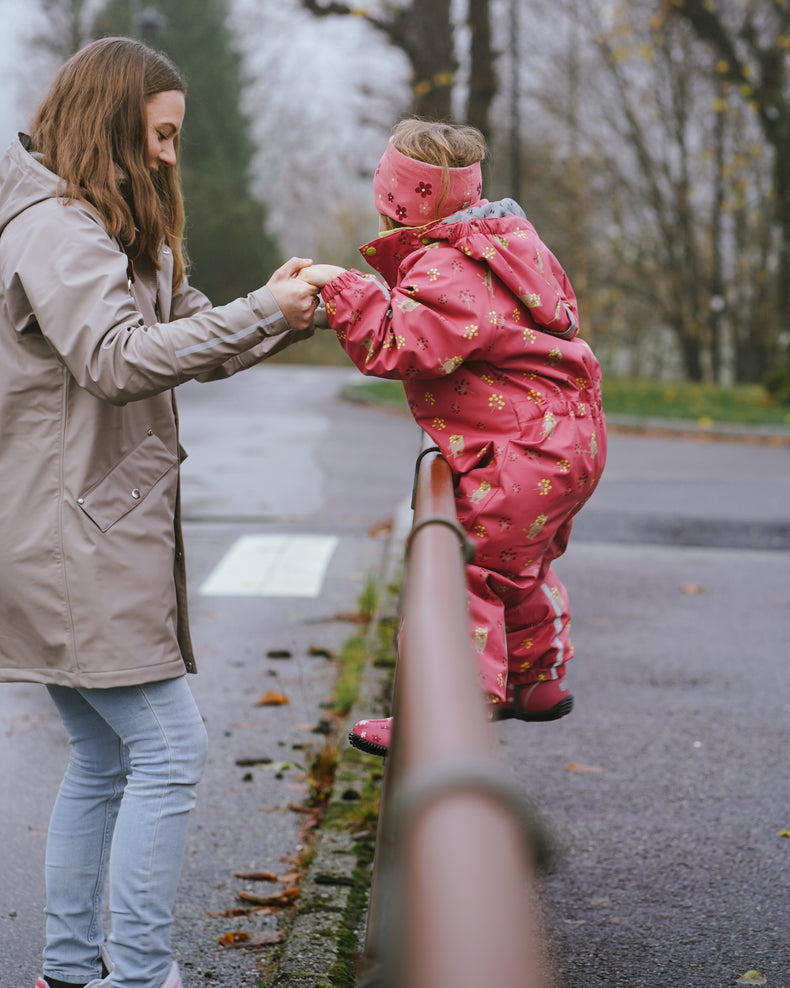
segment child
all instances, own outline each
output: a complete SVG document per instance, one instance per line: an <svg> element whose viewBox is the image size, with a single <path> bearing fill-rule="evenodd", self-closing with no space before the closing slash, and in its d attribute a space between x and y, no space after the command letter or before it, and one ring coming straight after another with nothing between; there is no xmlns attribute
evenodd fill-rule
<svg viewBox="0 0 790 988"><path fill-rule="evenodd" d="M565 665L573 654L567 593L551 567L567 546L573 517L593 492L604 468L606 444L599 365L587 344L578 338L578 304L566 275L515 202L482 200L481 162L486 151L482 135L473 128L408 119L397 125L372 182L382 233L360 251L382 278L324 264L304 269L301 275L322 291L328 320L345 351L364 374L401 380L415 420L440 449L453 471L458 520L476 546L476 557L467 569L471 638L492 719L553 720L570 713L574 701L565 683ZM358 722L348 738L354 746L377 755L387 753L392 723L390 718Z"/></svg>

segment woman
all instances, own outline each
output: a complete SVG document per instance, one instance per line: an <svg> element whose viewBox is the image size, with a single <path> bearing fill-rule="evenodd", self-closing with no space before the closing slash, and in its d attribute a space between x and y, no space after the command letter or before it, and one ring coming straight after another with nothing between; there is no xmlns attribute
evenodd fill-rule
<svg viewBox="0 0 790 988"><path fill-rule="evenodd" d="M183 82L170 62L133 40L112 37L89 45L63 66L33 118L30 137L14 141L0 161L0 485L7 501L0 516L0 680L45 683L69 734L72 755L51 818L46 855L46 943L41 988L84 985L118 988L176 988L182 983L168 947L173 905L186 838L186 825L205 757L206 733L183 674L195 670L187 623L183 551L179 514L179 445L173 388L187 379L225 377L313 332L314 290L294 276L309 261L294 257L247 297L216 308L185 280L182 202L175 165L185 106ZM110 875L110 977L102 963L102 894L107 867Z"/></svg>

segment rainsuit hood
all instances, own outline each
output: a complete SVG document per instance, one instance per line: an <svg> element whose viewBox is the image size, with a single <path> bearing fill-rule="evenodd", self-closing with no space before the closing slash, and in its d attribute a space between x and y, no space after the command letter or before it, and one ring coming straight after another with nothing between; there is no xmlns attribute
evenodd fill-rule
<svg viewBox="0 0 790 988"><path fill-rule="evenodd" d="M578 315L576 297L561 265L542 241L518 204L510 198L495 202L484 200L441 220L415 228L398 228L361 247L360 252L391 288L398 284L402 263L416 251L443 243L478 261L527 308L536 324L544 331L564 339L572 339L578 331ZM508 244L517 239L522 241L520 251L508 251Z"/></svg>

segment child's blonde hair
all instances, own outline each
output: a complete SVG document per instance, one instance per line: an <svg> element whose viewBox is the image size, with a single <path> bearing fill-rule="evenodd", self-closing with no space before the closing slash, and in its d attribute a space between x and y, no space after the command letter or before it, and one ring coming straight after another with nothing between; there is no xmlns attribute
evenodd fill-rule
<svg viewBox="0 0 790 988"><path fill-rule="evenodd" d="M448 169L466 167L484 159L487 151L485 141L481 132L475 128L467 125L457 125L441 122L408 119L400 122L393 130L392 143L397 150L411 158Z"/></svg>

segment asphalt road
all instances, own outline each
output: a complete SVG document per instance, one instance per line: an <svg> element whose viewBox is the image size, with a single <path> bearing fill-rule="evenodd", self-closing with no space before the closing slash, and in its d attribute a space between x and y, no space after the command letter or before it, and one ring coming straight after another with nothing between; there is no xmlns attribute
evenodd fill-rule
<svg viewBox="0 0 790 988"><path fill-rule="evenodd" d="M576 654L567 674L577 705L568 718L550 725L502 724L502 751L522 785L542 810L559 846L558 858L542 889L558 983L564 988L725 988L750 971L758 971L769 988L790 988L790 838L789 772L785 748L790 737L790 690L787 682L790 653L790 450L756 445L613 435L603 483L579 517L569 550L557 568L570 593Z"/></svg>
<svg viewBox="0 0 790 988"><path fill-rule="evenodd" d="M577 706L571 717L550 725L497 724L502 753L553 829L562 850L542 889L547 927L561 987L724 988L749 969L760 969L770 988L790 988L787 889L790 817L785 751L790 705L786 681L790 599L790 453L788 448L612 435L605 479L582 515L559 570L571 593L576 651L569 675ZM262 951L222 948L217 941L229 931L262 938L276 933L277 914L231 917L239 891L280 892L301 848L306 760L323 745L323 707L335 682L332 655L355 628L346 618L385 553L387 520L404 508L420 437L411 419L339 401L337 392L355 371L264 366L225 382L179 388L183 443L191 454L184 465L184 508L191 594L191 617L200 673L190 680L210 732L211 752L194 819L178 903L174 943L187 986L222 985L255 988ZM4 685L0 691L0 843L0 987L30 988L37 977L43 929L43 849L49 811L67 756L65 740L42 687ZM276 872L282 883L249 882L233 873L258 869ZM258 705L265 692L279 692L290 702L277 706Z"/></svg>

